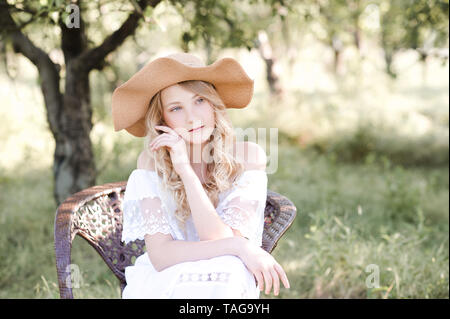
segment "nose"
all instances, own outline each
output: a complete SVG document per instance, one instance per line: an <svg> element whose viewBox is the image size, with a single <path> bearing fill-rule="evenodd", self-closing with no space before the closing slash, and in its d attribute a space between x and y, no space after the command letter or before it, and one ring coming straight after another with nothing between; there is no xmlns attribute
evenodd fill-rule
<svg viewBox="0 0 450 319"><path fill-rule="evenodd" d="M186 110L186 121L188 124L188 125L192 127L196 125L200 125L202 122L200 118L195 114L192 107Z"/></svg>

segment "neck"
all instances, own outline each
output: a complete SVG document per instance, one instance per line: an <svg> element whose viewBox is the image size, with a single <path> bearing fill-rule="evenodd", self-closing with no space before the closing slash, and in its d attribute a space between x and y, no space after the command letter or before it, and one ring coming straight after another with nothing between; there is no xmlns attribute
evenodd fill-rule
<svg viewBox="0 0 450 319"><path fill-rule="evenodd" d="M189 154L190 162L191 166L196 174L203 180L206 178L206 173L207 163L203 161L202 154L202 152L207 143L202 143L204 144L189 144L188 150Z"/></svg>
<svg viewBox="0 0 450 319"><path fill-rule="evenodd" d="M191 165L193 165L198 166L203 165L203 161L202 154L203 150L207 143L202 143L204 144L189 144L188 150L189 154L188 153Z"/></svg>

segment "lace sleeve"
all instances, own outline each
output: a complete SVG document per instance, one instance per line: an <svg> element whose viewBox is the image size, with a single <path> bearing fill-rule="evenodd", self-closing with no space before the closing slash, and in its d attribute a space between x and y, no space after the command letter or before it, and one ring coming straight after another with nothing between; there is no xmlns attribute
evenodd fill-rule
<svg viewBox="0 0 450 319"><path fill-rule="evenodd" d="M262 242L262 235L264 224L264 212L266 203L267 191L267 175L265 171L261 170L248 170L243 173L235 182L233 187L230 192L226 195L218 205L217 212L224 222L232 228L240 231L240 233L251 241L261 246Z"/></svg>
<svg viewBox="0 0 450 319"><path fill-rule="evenodd" d="M132 172L128 180L123 203L123 220L122 241L126 244L137 239L143 240L146 234L154 234L158 232L165 234L170 234L170 225L167 218L167 209L160 197L158 185L158 177L155 172L141 169L137 169Z"/></svg>

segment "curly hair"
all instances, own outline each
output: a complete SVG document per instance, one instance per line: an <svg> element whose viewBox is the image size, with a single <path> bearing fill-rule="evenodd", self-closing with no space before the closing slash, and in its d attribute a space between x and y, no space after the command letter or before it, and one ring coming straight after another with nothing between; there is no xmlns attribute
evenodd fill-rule
<svg viewBox="0 0 450 319"><path fill-rule="evenodd" d="M196 94L209 101L213 107L215 120L215 127L208 141L203 152L207 151L210 159L207 163L207 173L205 179L205 191L215 208L217 206L220 193L229 189L236 178L241 175L244 170L244 165L232 155L233 148L236 142L236 136L231 123L226 112L226 107L213 85L207 82L198 80L191 80L177 83L184 88ZM144 148L149 158L153 156L155 163L155 169L158 175L162 178L165 189L171 193L175 200L177 207L175 211L175 216L181 229L185 230L185 222L191 213L184 185L181 179L174 169L170 157L170 151L166 148L160 148L155 152L151 152L148 147L150 141L157 137L159 133L154 126L162 125L167 126L163 117L163 107L161 97L161 90L158 93L153 96L149 104L149 108L145 117L145 123L147 131Z"/></svg>

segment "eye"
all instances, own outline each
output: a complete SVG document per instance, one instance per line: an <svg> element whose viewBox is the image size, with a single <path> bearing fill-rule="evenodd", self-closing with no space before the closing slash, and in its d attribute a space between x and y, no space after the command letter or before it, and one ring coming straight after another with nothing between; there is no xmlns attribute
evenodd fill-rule
<svg viewBox="0 0 450 319"><path fill-rule="evenodd" d="M197 102L200 101L202 101L199 103L201 103L205 100L203 98L199 98L198 97Z"/></svg>
<svg viewBox="0 0 450 319"><path fill-rule="evenodd" d="M178 107L174 107L174 108L170 110L171 112L181 107L176 106Z"/></svg>

